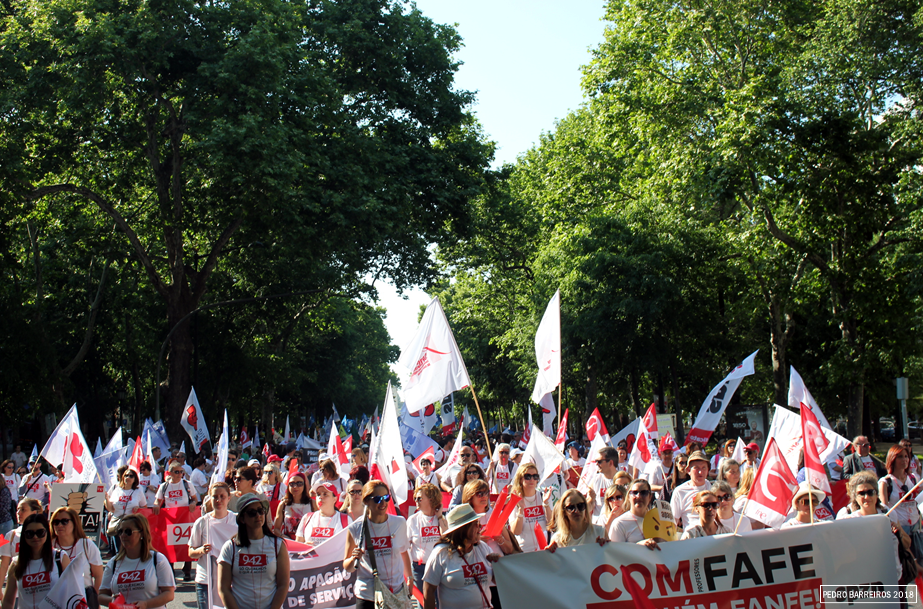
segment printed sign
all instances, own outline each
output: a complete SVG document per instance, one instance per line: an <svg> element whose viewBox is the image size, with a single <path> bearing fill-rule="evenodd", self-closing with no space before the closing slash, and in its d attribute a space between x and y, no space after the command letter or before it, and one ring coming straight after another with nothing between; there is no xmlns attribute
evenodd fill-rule
<svg viewBox="0 0 923 609"><path fill-rule="evenodd" d="M87 534L99 532L101 517L105 507L105 489L103 485L82 483L56 483L51 485L50 508L50 513L61 507L68 507L77 512L84 530Z"/></svg>

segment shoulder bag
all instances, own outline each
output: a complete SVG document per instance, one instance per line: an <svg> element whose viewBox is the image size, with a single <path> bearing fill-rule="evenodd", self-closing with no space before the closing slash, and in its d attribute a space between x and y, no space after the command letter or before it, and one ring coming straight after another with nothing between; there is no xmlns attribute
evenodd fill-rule
<svg viewBox="0 0 923 609"><path fill-rule="evenodd" d="M374 550L370 541L371 537L367 518L363 518L363 525L365 540L365 550L368 555L372 569L374 586L374 592L373 594L375 609L412 609L409 591L409 587L405 584L403 590L397 593L392 593L388 586L382 582L378 574L377 565ZM403 563L401 569L403 573Z"/></svg>

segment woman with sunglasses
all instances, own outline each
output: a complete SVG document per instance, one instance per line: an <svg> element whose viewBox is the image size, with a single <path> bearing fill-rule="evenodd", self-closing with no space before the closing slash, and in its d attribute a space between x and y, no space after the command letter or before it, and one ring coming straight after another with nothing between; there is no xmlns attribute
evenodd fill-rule
<svg viewBox="0 0 923 609"><path fill-rule="evenodd" d="M350 522L349 518L345 513L341 513L336 510L336 503L338 499L338 489L333 485L325 480L316 484L313 490L318 510L304 516L297 527L296 538L297 542L305 542L317 546L323 543L348 526Z"/></svg>
<svg viewBox="0 0 923 609"><path fill-rule="evenodd" d="M5 581L9 567L13 558L18 554L21 540L22 530L21 526L5 536L10 542L0 546L0 582ZM43 513L43 506L38 500L29 498L22 498L19 503L16 512L16 520L21 525L30 515Z"/></svg>
<svg viewBox="0 0 923 609"><path fill-rule="evenodd" d="M785 528L794 526L809 525L816 521L812 513L825 498L825 493L813 487L809 482L805 481L800 484L793 497L792 502L792 506L796 511L795 516L785 521L780 528Z"/></svg>
<svg viewBox="0 0 923 609"><path fill-rule="evenodd" d="M607 488L602 498L603 503L603 507L598 517L594 518L594 523L602 527L604 531L609 531L614 521L626 513L627 497L627 491L632 481L625 473L629 480L613 480L613 484Z"/></svg>
<svg viewBox="0 0 923 609"><path fill-rule="evenodd" d="M156 496L157 490L163 481L162 477L155 473L152 469L151 464L147 461L143 461L140 467L139 487L144 491L148 505L154 505L156 501Z"/></svg>
<svg viewBox="0 0 923 609"><path fill-rule="evenodd" d="M111 515L109 520L108 531L115 532L118 528L120 520L129 514L136 513L139 509L149 506L144 491L139 488L139 478L136 472L130 469L125 469L121 476L117 485L113 486L105 498L105 506ZM110 542L114 551L118 552L119 540L117 535L110 535Z"/></svg>
<svg viewBox="0 0 923 609"><path fill-rule="evenodd" d="M691 479L688 469L688 451L687 454L680 454L674 458L674 466L672 474L669 477L670 498L665 500L671 500L673 491L679 486Z"/></svg>
<svg viewBox="0 0 923 609"><path fill-rule="evenodd" d="M899 445L894 445L889 450L886 458L885 467L888 474L879 480L879 499L886 508L894 505L917 484L917 478L909 472L910 451ZM915 500L918 492L914 492L891 512L890 518L901 526L912 538L919 537L921 517L918 504ZM915 549L915 553L918 559L923 558L923 548Z"/></svg>
<svg viewBox="0 0 923 609"><path fill-rule="evenodd" d="M307 488L307 477L302 472L289 475L284 498L279 504L273 526L273 530L276 535L288 539L295 540L299 523L306 515L311 513L313 509L312 501Z"/></svg>
<svg viewBox="0 0 923 609"><path fill-rule="evenodd" d="M644 518L650 509L654 496L650 483L645 479L634 480L627 491L628 501L630 509L615 520L608 530L608 537L609 541L632 543L645 546L652 550L659 549L658 542L666 540L659 538L646 539L643 533L642 526Z"/></svg>
<svg viewBox="0 0 923 609"><path fill-rule="evenodd" d="M15 463L10 460L4 460L0 466L0 472L2 472L3 480L10 491L11 497L14 503L18 502L19 494L18 490L22 480L20 476L15 471Z"/></svg>
<svg viewBox="0 0 923 609"><path fill-rule="evenodd" d="M263 476L261 481L257 487L257 491L263 494L271 501L276 501L285 496L286 486L282 479L278 464L274 463L268 463L262 469Z"/></svg>
<svg viewBox="0 0 923 609"><path fill-rule="evenodd" d="M608 541L605 530L600 526L591 522L587 503L585 497L576 489L568 489L555 506L551 527L554 532L552 539L546 550L553 552L559 547L571 547L593 543L598 543L602 545Z"/></svg>
<svg viewBox="0 0 923 609"><path fill-rule="evenodd" d="M188 544L190 558L196 561L195 588L198 609L209 609L209 593L208 566L207 561L212 561L213 573L217 572L217 563L213 556L209 555L212 550L211 536L211 525L220 525L234 523L237 515L228 510L230 495L230 487L224 482L218 482L213 484L209 490L209 497L212 510L196 520L192 527Z"/></svg>
<svg viewBox="0 0 923 609"><path fill-rule="evenodd" d="M452 495L447 509L450 511L459 505L465 503L462 498L465 485L469 482L477 480L486 480L486 475L483 469L480 465L470 462L463 462L464 466L456 476L455 482L455 486L452 491Z"/></svg>
<svg viewBox="0 0 923 609"><path fill-rule="evenodd" d="M85 555L89 566L83 575L87 603L90 609L98 609L99 605L98 596L98 591L101 584L104 568L100 551L95 543L86 536L79 517L72 508L62 507L54 511L51 522L52 545L54 549L65 552L71 562L81 554Z"/></svg>
<svg viewBox="0 0 923 609"><path fill-rule="evenodd" d="M406 520L400 516L389 515L387 511L391 497L387 486L383 481L372 479L363 487L362 500L366 508L366 516L348 525L343 568L348 572L358 571L354 592L356 596L356 609L374 609L374 585L372 567L368 553L372 549L379 577L392 593L407 598L409 594L408 590L413 581L413 573L408 552L409 547Z"/></svg>
<svg viewBox="0 0 923 609"><path fill-rule="evenodd" d="M423 582L424 609L435 609L438 600L439 609L490 609L491 605L488 588L493 576L491 563L499 559L499 554L491 554L489 546L480 539L480 527L477 515L469 505L462 505L452 510L449 514L445 533L440 537L425 566Z"/></svg>
<svg viewBox="0 0 923 609"><path fill-rule="evenodd" d="M734 532L724 525L717 516L717 511L719 506L719 502L716 496L709 490L698 491L694 497L692 503L693 509L697 512L699 519L698 524L687 527L684 532L681 539L683 540Z"/></svg>
<svg viewBox="0 0 923 609"><path fill-rule="evenodd" d="M138 514L129 514L120 522L117 534L121 540L121 546L117 555L109 561L105 568L99 598L102 605L110 605L113 598L121 594L127 604L132 604L138 609L164 609L175 597L175 583L172 566L166 557L153 549L151 542L151 536L148 520Z"/></svg>
<svg viewBox="0 0 923 609"><path fill-rule="evenodd" d="M874 472L866 470L855 474L848 480L847 487L850 502L837 516L836 520L882 514L888 512L879 499L878 482ZM903 547L904 551L909 553L911 549L911 538L897 523L891 522L891 528L894 539L894 547L896 559L896 566L899 580L901 580L903 573L899 551L897 546L899 542ZM912 582L898 581L903 584Z"/></svg>
<svg viewBox="0 0 923 609"><path fill-rule="evenodd" d="M512 493L522 497L513 514L510 527L524 553L539 550L536 526L541 529L541 534L547 544L547 525L552 513L552 507L550 501L552 489L547 487L542 493L537 492L540 475L534 463L523 463L516 471L512 485Z"/></svg>
<svg viewBox="0 0 923 609"><path fill-rule="evenodd" d="M289 555L284 541L274 535L268 525L269 503L262 494L248 494L241 497L238 503L240 511L237 515L238 533L222 546L218 561L218 577L220 597L227 609L281 609L288 590L290 575Z"/></svg>
<svg viewBox="0 0 923 609"><path fill-rule="evenodd" d="M463 493L463 501L471 506L479 517L482 527L488 523L491 512L490 507L490 490L486 480L476 480L466 484ZM491 548L492 552L499 553L504 555L521 552L513 538L507 524L502 527L500 535L489 538L482 538ZM503 506L498 506L494 509L502 509Z"/></svg>
<svg viewBox="0 0 923 609"><path fill-rule="evenodd" d="M319 482L328 482L336 487L338 494L343 492L345 488L344 482L340 475L337 467L331 459L325 459L320 462L318 471L312 475L311 484L313 489Z"/></svg>
<svg viewBox="0 0 923 609"><path fill-rule="evenodd" d="M747 516L734 511L735 496L729 483L724 481L716 481L712 486L711 491L715 495L719 502L717 517L724 525L740 534L753 531L752 522Z"/></svg>
<svg viewBox="0 0 923 609"><path fill-rule="evenodd" d="M442 514L442 493L435 484L423 484L414 490L414 499L417 509L407 520L407 533L410 549L409 549L414 578L414 584L419 590L423 590L423 577L426 565L432 551L447 527L445 518Z"/></svg>
<svg viewBox="0 0 923 609"><path fill-rule="evenodd" d="M22 529L22 539L18 556L13 560L7 580L2 602L2 609L13 609L19 596L18 606L21 609L35 609L40 606L63 570L70 562L66 554L52 548L51 538L48 521L44 514L34 514L25 519ZM29 585L23 586L23 578L29 578ZM41 582L36 585L31 582Z"/></svg>
<svg viewBox="0 0 923 609"><path fill-rule="evenodd" d="M344 494L344 499L340 511L348 516L351 522L358 520L363 515L365 508L361 500L362 490L364 483L359 479L355 478L347 481L347 488Z"/></svg>
<svg viewBox="0 0 923 609"><path fill-rule="evenodd" d="M240 498L248 494L252 494L257 492L256 487L259 480L257 469L251 466L242 466L236 470L233 478L235 490L231 493L231 497L229 501L229 510L236 513L239 513L237 503Z"/></svg>

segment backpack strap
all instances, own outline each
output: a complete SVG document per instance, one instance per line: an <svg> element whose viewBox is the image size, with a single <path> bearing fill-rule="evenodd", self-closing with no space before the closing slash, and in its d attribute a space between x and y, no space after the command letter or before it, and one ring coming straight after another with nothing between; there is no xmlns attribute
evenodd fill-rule
<svg viewBox="0 0 923 609"><path fill-rule="evenodd" d="M348 518L346 514L341 512L340 515L340 520L342 528L347 528L348 524Z"/></svg>
<svg viewBox="0 0 923 609"><path fill-rule="evenodd" d="M57 572L59 576L62 574L63 570L61 554L61 550L55 550L54 555L54 560L57 567Z"/></svg>

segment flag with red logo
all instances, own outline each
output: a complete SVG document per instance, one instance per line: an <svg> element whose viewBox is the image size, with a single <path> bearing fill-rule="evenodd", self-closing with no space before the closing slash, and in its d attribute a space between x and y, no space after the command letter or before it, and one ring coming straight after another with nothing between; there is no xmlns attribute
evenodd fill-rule
<svg viewBox="0 0 923 609"><path fill-rule="evenodd" d="M814 413L808 406L802 403L800 411L802 428L804 465L806 472L806 479L814 488L824 491L828 496L832 493L823 463L819 455L825 451L829 444Z"/></svg>
<svg viewBox="0 0 923 609"><path fill-rule="evenodd" d="M461 469L460 457L460 453L463 443L462 443L464 427L468 419L463 415L461 428L460 428L452 450L442 466L436 472L442 480L454 481L458 473ZM477 455L477 452L472 444L472 448ZM481 460L479 454L477 459Z"/></svg>
<svg viewBox="0 0 923 609"><path fill-rule="evenodd" d="M707 443L717 426L726 408L744 377L754 374L754 363L758 350L750 355L739 365L730 372L719 384L715 386L705 399L702 405L692 428L687 435L685 441L687 445L693 441L700 442L703 446Z"/></svg>
<svg viewBox="0 0 923 609"><path fill-rule="evenodd" d="M267 443L269 442L265 443L263 449L262 448L262 453L267 460L272 453L269 444Z"/></svg>
<svg viewBox="0 0 923 609"><path fill-rule="evenodd" d="M223 480L230 451L229 446L230 435L227 412L225 408L223 421L222 432L218 442L216 461L211 477L211 485Z"/></svg>
<svg viewBox="0 0 923 609"><path fill-rule="evenodd" d="M140 476L141 466L145 459L145 456L143 450L143 444L140 437L135 441L133 450L128 463L129 468ZM152 470L154 466L152 463Z"/></svg>
<svg viewBox="0 0 923 609"><path fill-rule="evenodd" d="M341 478L348 479L348 470L344 473L344 466L349 465L349 458L346 452L339 435L336 424L332 419L331 422L331 430L327 450L328 458L332 460L336 465Z"/></svg>
<svg viewBox="0 0 923 609"><path fill-rule="evenodd" d="M148 521L151 531L151 545L171 562L185 562L190 560L188 552L188 544L193 524L201 515L199 508L185 506L170 508L162 508L157 515L149 508L142 508L137 512Z"/></svg>
<svg viewBox="0 0 923 609"><path fill-rule="evenodd" d="M567 425L569 409L566 409L563 415L557 431L557 437L556 435L555 445L559 450L563 452L565 446L568 438L567 433Z"/></svg>
<svg viewBox="0 0 923 609"><path fill-rule="evenodd" d="M791 502L797 487L797 481L772 437L766 446L743 511L746 516L753 518L773 528L778 528L786 520L791 508Z"/></svg>
<svg viewBox="0 0 923 609"><path fill-rule="evenodd" d="M539 404L544 395L552 392L561 382L561 342L560 319L560 291L557 290L548 304L535 336L535 352L538 371L536 380L532 395L533 401Z"/></svg>
<svg viewBox="0 0 923 609"><path fill-rule="evenodd" d="M343 443L343 448L347 455L350 454L353 449L353 436L350 434Z"/></svg>
<svg viewBox="0 0 923 609"><path fill-rule="evenodd" d="M41 456L54 465L64 464L64 482L88 483L101 481L94 462L92 453L82 433L75 403L58 425L50 437L41 452Z"/></svg>
<svg viewBox="0 0 923 609"><path fill-rule="evenodd" d="M821 426L827 429L832 429L832 428L813 397L806 387L800 374L791 365L790 372L788 399L788 405L793 408L798 409L804 404L814 414Z"/></svg>
<svg viewBox="0 0 923 609"><path fill-rule="evenodd" d="M192 388L185 404L180 422L192 441L195 452L200 452L205 443L210 441L210 437L202 411L193 388Z"/></svg>
<svg viewBox="0 0 923 609"><path fill-rule="evenodd" d="M556 414L555 411L555 407L552 393L545 394L540 400L539 404L542 410L542 425L543 433L549 437L554 437L554 431L553 426Z"/></svg>
<svg viewBox="0 0 923 609"><path fill-rule="evenodd" d="M250 444L250 439L248 435L246 427L241 429L240 436L241 449L247 448Z"/></svg>
<svg viewBox="0 0 923 609"><path fill-rule="evenodd" d="M87 609L88 605L85 594L84 581L84 573L89 571L89 566L85 553L80 553L71 561L51 587L44 599L37 605L37 609Z"/></svg>
<svg viewBox="0 0 923 609"><path fill-rule="evenodd" d="M598 450L608 445L605 440L603 434L596 434L595 438L591 441L591 445L586 458L586 462L585 466L581 472L578 484L578 490L585 495L588 491L599 470L596 460L598 457Z"/></svg>
<svg viewBox="0 0 923 609"><path fill-rule="evenodd" d="M408 480L405 467L404 454L394 399L391 386L389 381L386 393L385 403L382 411L380 427L374 438L374 445L370 447L370 469L372 476L382 480L387 483L393 494L392 505L399 505L407 500L408 494Z"/></svg>
<svg viewBox="0 0 923 609"><path fill-rule="evenodd" d="M602 435L604 444L609 442L609 435L605 424L599 412L598 408L596 408L587 420L585 427L588 439L592 442L594 441L598 433Z"/></svg>
<svg viewBox="0 0 923 609"><path fill-rule="evenodd" d="M414 413L457 390L470 386L471 382L463 359L438 298L434 298L427 307L416 334L407 346L402 349L398 363L410 376L406 383L402 383L402 395L409 413Z"/></svg>
<svg viewBox="0 0 923 609"><path fill-rule="evenodd" d="M549 478L561 465L565 460L564 455L556 447L549 438L540 432L533 424L528 445L526 447L521 460L522 464L530 462L535 464L540 476L539 485Z"/></svg>
<svg viewBox="0 0 923 609"><path fill-rule="evenodd" d="M525 450L529 444L530 438L532 431L533 425L531 408L527 403L526 407L528 411L528 423L523 431L523 433L519 443L521 449Z"/></svg>
<svg viewBox="0 0 923 609"><path fill-rule="evenodd" d="M656 404L652 403L640 421L638 437L628 457L628 464L643 472L658 466L660 462L658 450L658 442L659 434L657 420Z"/></svg>
<svg viewBox="0 0 923 609"><path fill-rule="evenodd" d="M417 475L423 475L423 470L420 462L424 459L428 459L431 464L435 464L435 455L434 448L431 446L418 456L418 457L412 461L412 465L414 469L417 473Z"/></svg>
<svg viewBox="0 0 923 609"><path fill-rule="evenodd" d="M665 432L661 438L659 444L658 448L658 452L662 453L663 451L668 450L675 452L679 450L679 448L675 441L669 432Z"/></svg>

